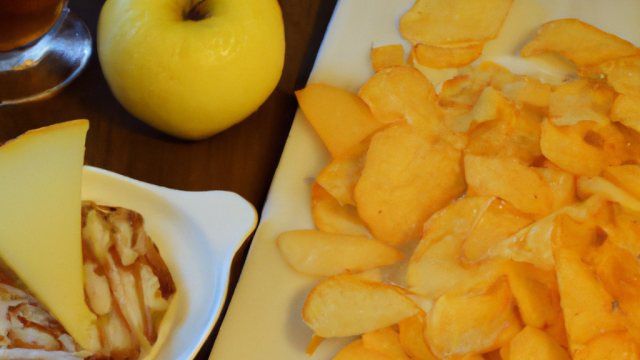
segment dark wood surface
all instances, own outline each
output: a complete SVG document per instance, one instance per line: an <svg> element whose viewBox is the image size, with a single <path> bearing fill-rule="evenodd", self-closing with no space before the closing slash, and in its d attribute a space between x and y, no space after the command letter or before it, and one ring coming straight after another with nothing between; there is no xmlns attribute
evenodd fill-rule
<svg viewBox="0 0 640 360"><path fill-rule="evenodd" d="M283 74L276 89L258 111L242 122L211 138L196 142L183 141L161 133L130 115L113 97L101 71L96 52L95 40L98 17L104 1L70 0L68 7L85 21L93 37L93 52L87 68L74 82L50 99L21 105L0 106L0 144L28 130L72 119L85 118L90 120L90 129L87 137L85 163L146 182L176 189L197 191L208 190L224 190L236 192L253 204L260 214L297 107L294 91L304 86L334 7L337 0L280 0L285 27L286 53ZM234 261L231 278L231 296L249 246L246 242ZM219 322L197 357L204 360L208 357L219 327Z"/></svg>

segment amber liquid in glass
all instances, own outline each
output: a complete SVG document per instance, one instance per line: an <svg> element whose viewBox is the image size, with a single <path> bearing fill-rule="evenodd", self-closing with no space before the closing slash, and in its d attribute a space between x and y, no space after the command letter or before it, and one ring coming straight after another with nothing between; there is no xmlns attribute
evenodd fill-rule
<svg viewBox="0 0 640 360"><path fill-rule="evenodd" d="M0 0L0 51L8 51L25 45L37 39L46 33L55 23L63 8L64 0Z"/></svg>

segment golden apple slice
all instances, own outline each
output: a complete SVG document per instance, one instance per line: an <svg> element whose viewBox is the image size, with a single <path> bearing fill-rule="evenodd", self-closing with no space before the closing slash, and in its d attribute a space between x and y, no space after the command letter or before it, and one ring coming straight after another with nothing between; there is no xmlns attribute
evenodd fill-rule
<svg viewBox="0 0 640 360"><path fill-rule="evenodd" d="M399 26L402 36L410 42L432 45L449 46L483 43L496 37L511 7L512 0L492 0L480 2L469 0L418 0L409 11L401 17Z"/></svg>
<svg viewBox="0 0 640 360"><path fill-rule="evenodd" d="M349 271L357 272L376 267L388 265L402 259L403 255L397 250L381 241L361 236L331 234L313 230L293 230L281 234L277 240L277 245L287 261L295 270L308 274L322 276L330 276Z"/></svg>
<svg viewBox="0 0 640 360"><path fill-rule="evenodd" d="M521 56L527 57L543 53L556 53L566 58L580 68L588 67L602 63L608 60L639 54L639 50L631 43L616 36L605 32L591 25L577 19L561 19L547 22L539 28L536 37L527 44L521 52Z"/></svg>
<svg viewBox="0 0 640 360"><path fill-rule="evenodd" d="M629 57L618 58L604 62L587 70L588 75L604 75L607 81L618 93L628 95L640 95L640 56L631 56Z"/></svg>
<svg viewBox="0 0 640 360"><path fill-rule="evenodd" d="M588 120L606 124L610 121L609 116L616 94L615 91L602 80L596 80L583 78L578 80L558 86L551 92L549 100L548 118L558 126L569 125L575 125L578 121Z"/></svg>
<svg viewBox="0 0 640 360"><path fill-rule="evenodd" d="M320 172L316 178L316 182L322 186L327 191L338 201L342 204L356 205L353 194L356 185L361 175L364 165L364 161L369 145L369 141L365 140L357 144L340 156L334 159Z"/></svg>
<svg viewBox="0 0 640 360"><path fill-rule="evenodd" d="M473 288L458 292L450 292L439 298L428 312L425 335L436 355L447 358L456 355L462 355L468 353L482 353L497 349L507 344L522 328L508 283L504 277L493 283L480 283Z"/></svg>
<svg viewBox="0 0 640 360"><path fill-rule="evenodd" d="M332 360L392 360L392 358L378 352L364 348L362 339L358 339L348 345L339 352Z"/></svg>
<svg viewBox="0 0 640 360"><path fill-rule="evenodd" d="M606 180L633 196L640 201L640 166L629 164L630 165L610 166L605 169L601 176Z"/></svg>
<svg viewBox="0 0 640 360"><path fill-rule="evenodd" d="M611 114L611 120L618 122L636 131L640 131L640 94L626 95L628 94L619 94L612 105Z"/></svg>
<svg viewBox="0 0 640 360"><path fill-rule="evenodd" d="M358 335L395 324L401 320L416 313L421 309L406 295L404 290L396 286L370 281L351 275L336 275L320 283L311 291L306 300L303 309L303 319L316 335L324 337L337 337Z"/></svg>
<svg viewBox="0 0 640 360"><path fill-rule="evenodd" d="M346 91L332 86L321 84L310 84L295 93L302 111L309 120L334 159L339 156L384 125L377 122L373 116L368 106L357 96Z"/></svg>
<svg viewBox="0 0 640 360"><path fill-rule="evenodd" d="M318 230L329 233L352 235L369 236L367 228L358 215L357 210L354 206L341 204L316 182L312 184L311 198L312 196L312 216L315 224Z"/></svg>
<svg viewBox="0 0 640 360"><path fill-rule="evenodd" d="M483 44L474 44L465 46L453 47L436 46L417 43L412 49L415 60L421 65L430 68L437 69L461 68L472 63L482 55Z"/></svg>
<svg viewBox="0 0 640 360"><path fill-rule="evenodd" d="M411 360L400 343L398 331L397 331L390 327L385 327L380 329L369 332L362 335L362 343L364 348L378 352L383 354L394 360Z"/></svg>
<svg viewBox="0 0 640 360"><path fill-rule="evenodd" d="M413 360L437 360L436 356L432 353L426 340L424 337L424 330L426 323L426 313L421 311L412 316L406 318L398 323L399 331L399 341L406 352Z"/></svg>
<svg viewBox="0 0 640 360"><path fill-rule="evenodd" d="M511 340L509 351L509 360L570 360L571 358L565 349L549 335L543 331L530 326L527 326Z"/></svg>
<svg viewBox="0 0 640 360"><path fill-rule="evenodd" d="M537 216L545 216L551 212L553 204L553 194L549 185L541 175L534 169L515 160L506 158L495 158L475 155L467 153L464 158L465 175L469 189L477 194L485 196L496 196L508 201L520 211Z"/></svg>
<svg viewBox="0 0 640 360"><path fill-rule="evenodd" d="M394 245L420 238L422 225L431 215L461 194L465 188L461 164L461 154L447 142L423 136L421 131L410 125L405 124L391 127L375 134L372 139L365 161L364 169L355 189L354 194L360 217L367 225L374 237Z"/></svg>
<svg viewBox="0 0 640 360"><path fill-rule="evenodd" d="M376 72L389 67L394 66L401 66L405 64L404 53L404 47L400 44L394 44L390 45L375 47L373 47L371 55L372 59L372 64L373 68Z"/></svg>
<svg viewBox="0 0 640 360"><path fill-rule="evenodd" d="M628 360L635 360L640 359L640 347L627 332L621 331L608 332L598 336L589 342L582 348L576 351L573 358L577 360L600 360L605 359Z"/></svg>

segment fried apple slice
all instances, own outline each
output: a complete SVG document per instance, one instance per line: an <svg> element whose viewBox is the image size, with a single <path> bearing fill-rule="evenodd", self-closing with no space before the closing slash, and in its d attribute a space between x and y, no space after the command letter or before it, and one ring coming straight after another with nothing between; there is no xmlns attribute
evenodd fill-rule
<svg viewBox="0 0 640 360"><path fill-rule="evenodd" d="M482 55L483 44L475 44L464 46L453 47L429 45L418 43L412 49L415 60L421 65L430 68L437 69L461 68L472 63Z"/></svg>
<svg viewBox="0 0 640 360"><path fill-rule="evenodd" d="M358 335L384 327L393 325L405 318L414 314L420 310L416 304L406 295L404 290L396 286L370 281L351 275L336 275L323 281L312 290L305 301L302 314L305 322L318 336L329 337L349 336Z"/></svg>
<svg viewBox="0 0 640 360"><path fill-rule="evenodd" d="M373 47L371 55L372 59L372 64L373 68L376 72L389 67L394 66L401 66L405 64L404 53L404 47L400 44L392 44L383 46Z"/></svg>
<svg viewBox="0 0 640 360"><path fill-rule="evenodd" d="M605 359L628 360L635 360L640 359L640 347L627 332L621 331L615 331L602 334L589 341L584 347L576 351L573 358L575 360L600 360Z"/></svg>
<svg viewBox="0 0 640 360"><path fill-rule="evenodd" d="M534 220L516 209L509 203L499 199L494 199L474 223L472 228L467 235L461 248L462 260L474 263L483 257L487 252L493 246L531 224Z"/></svg>
<svg viewBox="0 0 640 360"><path fill-rule="evenodd" d="M607 81L618 93L626 95L640 95L640 56L629 56L631 57L618 58L604 62L585 71L591 76L605 75Z"/></svg>
<svg viewBox="0 0 640 360"><path fill-rule="evenodd" d="M329 233L338 234L368 236L369 233L365 225L359 217L356 208L351 205L345 205L341 204L322 187L317 182L313 182L311 191L312 205L311 211L314 222L318 230Z"/></svg>
<svg viewBox="0 0 640 360"><path fill-rule="evenodd" d="M562 306L564 313L569 345L572 352L583 346L590 340L607 331L625 330L625 318L618 312L612 312L613 304L615 299L607 293L602 283L599 282L596 276L582 260L579 253L565 247L560 247L554 253L555 260Z"/></svg>
<svg viewBox="0 0 640 360"><path fill-rule="evenodd" d="M638 54L639 50L633 44L614 35L603 31L578 19L561 19L547 22L539 28L536 37L525 46L521 52L521 56L526 57L544 53L554 53L565 57L579 68L584 68L602 63L609 60Z"/></svg>
<svg viewBox="0 0 640 360"><path fill-rule="evenodd" d="M596 176L600 174L612 160L604 147L605 138L597 131L595 122L587 121L582 121L576 125L559 127L552 123L552 121L546 119L542 122L540 146L543 155L561 168L578 175L589 176Z"/></svg>
<svg viewBox="0 0 640 360"><path fill-rule="evenodd" d="M336 200L342 204L356 205L353 196L353 192L357 182L359 180L364 164L364 160L370 143L367 139L357 144L340 156L335 158L320 172L316 178L316 182L331 194Z"/></svg>
<svg viewBox="0 0 640 360"><path fill-rule="evenodd" d="M640 94L626 95L628 94L619 94L612 105L611 114L611 120L618 122L636 131L640 131Z"/></svg>
<svg viewBox="0 0 640 360"><path fill-rule="evenodd" d="M369 332L362 335L362 343L364 348L378 352L383 354L394 360L411 360L411 359L404 350L400 342L398 332L390 327L386 327Z"/></svg>
<svg viewBox="0 0 640 360"><path fill-rule="evenodd" d="M434 214L425 224L424 235L418 246L414 251L407 270L406 281L408 287L411 291L433 299L445 293L469 276L470 270L466 269L460 261L460 254L463 243L479 217L491 203L493 199L489 197L466 197L456 201Z"/></svg>
<svg viewBox="0 0 640 360"><path fill-rule="evenodd" d="M410 356L412 360L438 360L429 348L429 346L424 337L424 331L426 320L426 313L421 311L412 316L406 318L398 323L399 331L399 340L406 353Z"/></svg>
<svg viewBox="0 0 640 360"><path fill-rule="evenodd" d="M601 176L606 180L625 191L640 201L640 166L629 164L630 165L610 166L605 169Z"/></svg>
<svg viewBox="0 0 640 360"><path fill-rule="evenodd" d="M508 201L521 211L539 217L545 216L551 212L553 205L553 193L550 186L536 170L515 160L506 158L495 158L484 156L479 156L467 153L464 158L465 177L470 191L483 196L496 196Z"/></svg>
<svg viewBox="0 0 640 360"><path fill-rule="evenodd" d="M364 348L362 339L357 339L342 349L332 360L393 360L386 355Z"/></svg>
<svg viewBox="0 0 640 360"><path fill-rule="evenodd" d="M431 215L461 194L465 188L460 161L460 152L452 147L448 142L426 137L415 127L408 125L392 126L374 135L366 157L364 169L355 189L354 193L359 215L366 224L374 237L393 245L400 244L420 238L423 224Z"/></svg>
<svg viewBox="0 0 640 360"><path fill-rule="evenodd" d="M303 112L314 128L331 154L334 158L339 156L380 128L383 124L378 123L373 116L368 106L356 95L335 87L323 84L309 84L304 89L296 91L296 96Z"/></svg>
<svg viewBox="0 0 640 360"><path fill-rule="evenodd" d="M580 197L585 198L596 194L602 197L620 204L625 208L636 213L640 213L640 201L634 197L618 187L601 177L595 177L591 178L581 177L577 181L577 192Z"/></svg>
<svg viewBox="0 0 640 360"><path fill-rule="evenodd" d="M418 0L409 11L401 17L399 26L402 36L410 42L430 45L447 46L475 45L483 43L496 37L511 7L512 0L494 0L479 2L471 0Z"/></svg>
<svg viewBox="0 0 640 360"><path fill-rule="evenodd" d="M277 239L277 245L283 255L292 268L302 273L319 276L330 276L349 271L357 272L391 264L402 259L403 255L397 250L381 241L361 236L333 234L312 230L292 230L281 234Z"/></svg>
<svg viewBox="0 0 640 360"><path fill-rule="evenodd" d="M482 353L497 349L507 344L522 328L511 293L508 283L504 277L493 283L480 283L475 287L462 292L450 292L439 298L428 312L425 336L430 344L432 349L436 355L447 358L456 355L462 355L468 353Z"/></svg>
<svg viewBox="0 0 640 360"><path fill-rule="evenodd" d="M555 340L549 335L543 331L531 326L527 326L511 340L509 348L509 360L570 360L571 358L565 349Z"/></svg>
<svg viewBox="0 0 640 360"><path fill-rule="evenodd" d="M605 124L610 122L609 116L616 94L614 90L603 80L596 80L583 78L575 81L558 86L550 93L549 103L548 118L558 126L569 125L574 125L580 121L587 120Z"/></svg>

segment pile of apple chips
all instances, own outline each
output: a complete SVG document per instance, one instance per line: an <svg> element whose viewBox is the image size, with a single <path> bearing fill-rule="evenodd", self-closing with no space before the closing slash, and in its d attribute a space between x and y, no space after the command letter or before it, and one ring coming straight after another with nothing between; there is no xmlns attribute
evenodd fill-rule
<svg viewBox="0 0 640 360"><path fill-rule="evenodd" d="M301 316L315 333L309 352L326 337L362 336L342 350L334 359L505 359L640 359L640 123L640 49L626 41L573 18L546 23L521 52L524 57L542 53L555 53L575 64L578 75L557 86L530 77L514 74L493 62L463 67L460 75L443 83L438 93L424 75L411 65L394 65L393 56L374 55L379 70L355 95L327 85L311 84L297 93L301 108L332 155L332 161L321 171L312 187L313 217L318 230L298 230L281 234L277 243L288 263L298 272L325 277L309 294ZM478 45L490 37L486 34L477 39Z"/></svg>

